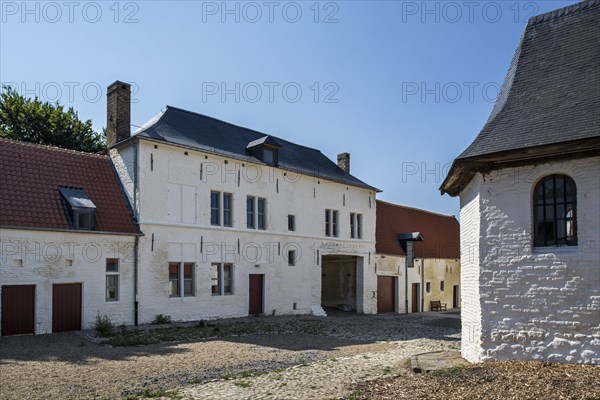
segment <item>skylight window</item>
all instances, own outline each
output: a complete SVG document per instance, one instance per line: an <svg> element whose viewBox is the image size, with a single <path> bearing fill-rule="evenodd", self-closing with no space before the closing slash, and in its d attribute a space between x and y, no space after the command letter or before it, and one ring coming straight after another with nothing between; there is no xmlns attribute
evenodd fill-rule
<svg viewBox="0 0 600 400"><path fill-rule="evenodd" d="M96 207L85 191L81 189L65 187L60 187L59 191L66 203L66 209L68 210L70 223L73 229L80 230L95 230L95 213Z"/></svg>

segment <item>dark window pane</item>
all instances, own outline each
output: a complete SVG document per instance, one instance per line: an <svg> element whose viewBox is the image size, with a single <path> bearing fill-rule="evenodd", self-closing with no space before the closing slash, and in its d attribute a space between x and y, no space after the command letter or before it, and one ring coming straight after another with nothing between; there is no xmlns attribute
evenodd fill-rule
<svg viewBox="0 0 600 400"><path fill-rule="evenodd" d="M231 264L224 264L223 269L223 293L226 294L231 294L232 292L232 268Z"/></svg>
<svg viewBox="0 0 600 400"><path fill-rule="evenodd" d="M106 300L109 301L117 301L118 299L118 275L107 275L106 278Z"/></svg>
<svg viewBox="0 0 600 400"><path fill-rule="evenodd" d="M232 226L232 195L230 194L223 194L223 225L228 227Z"/></svg>
<svg viewBox="0 0 600 400"><path fill-rule="evenodd" d="M219 192L211 192L211 224L214 225L219 225L220 223L219 212L220 205L219 207Z"/></svg>
<svg viewBox="0 0 600 400"><path fill-rule="evenodd" d="M288 215L288 230L291 231L295 231L295 216L293 215Z"/></svg>
<svg viewBox="0 0 600 400"><path fill-rule="evenodd" d="M338 237L338 211L333 211L332 214L332 228L331 230L332 236Z"/></svg>
<svg viewBox="0 0 600 400"><path fill-rule="evenodd" d="M220 285L219 280L220 272L219 274L220 264L212 264L211 269L211 291L213 295L217 295L220 294Z"/></svg>
<svg viewBox="0 0 600 400"><path fill-rule="evenodd" d="M118 272L118 263L119 259L115 258L108 258L106 261L106 272Z"/></svg>
<svg viewBox="0 0 600 400"><path fill-rule="evenodd" d="M263 151L263 161L268 164L274 164L275 159L274 150L266 148L264 148Z"/></svg>
<svg viewBox="0 0 600 400"><path fill-rule="evenodd" d="M169 263L169 296L174 297L179 296L179 285L180 281L179 268L179 263Z"/></svg>
<svg viewBox="0 0 600 400"><path fill-rule="evenodd" d="M331 211L329 210L325 210L325 235L327 236L331 236L330 229L330 215Z"/></svg>
<svg viewBox="0 0 600 400"><path fill-rule="evenodd" d="M183 270L184 278L184 296L192 296L194 295L193 272L194 264L192 263L185 263L184 266L184 272Z"/></svg>
<svg viewBox="0 0 600 400"><path fill-rule="evenodd" d="M355 221L356 215L353 213L351 213L350 216L350 236L351 238L355 238Z"/></svg>
<svg viewBox="0 0 600 400"><path fill-rule="evenodd" d="M247 228L252 229L256 228L255 227L254 217L255 209L254 211L255 203L255 198L250 196L248 197L247 198Z"/></svg>
<svg viewBox="0 0 600 400"><path fill-rule="evenodd" d="M257 202L257 208L258 212L257 213L258 229L262 229L264 230L266 226L265 212L266 206L266 200L264 199L259 198Z"/></svg>

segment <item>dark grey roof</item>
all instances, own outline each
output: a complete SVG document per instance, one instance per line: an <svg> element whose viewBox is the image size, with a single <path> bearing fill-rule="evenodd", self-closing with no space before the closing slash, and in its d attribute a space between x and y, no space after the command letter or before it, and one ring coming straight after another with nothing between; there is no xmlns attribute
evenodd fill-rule
<svg viewBox="0 0 600 400"><path fill-rule="evenodd" d="M270 136L264 136L264 137L253 141L249 143L246 147L248 149L261 145L269 145L274 147L281 148L281 145L274 139Z"/></svg>
<svg viewBox="0 0 600 400"><path fill-rule="evenodd" d="M402 241L420 241L424 240L420 232L413 232L409 233L404 233L400 234L397 236L397 240Z"/></svg>
<svg viewBox="0 0 600 400"><path fill-rule="evenodd" d="M81 189L65 187L59 187L58 189L72 208L88 208L95 209L96 207L85 191Z"/></svg>
<svg viewBox="0 0 600 400"><path fill-rule="evenodd" d="M473 142L458 158L468 158L480 155L600 136L600 0L589 0L531 18L528 23L514 57L496 103L486 124Z"/></svg>
<svg viewBox="0 0 600 400"><path fill-rule="evenodd" d="M295 144L280 138L239 126L197 113L174 107L168 105L165 110L134 133L134 137L146 138L209 152L236 159L257 163L263 163L246 149L249 143L262 140L279 144L278 167L288 170L324 179L377 191L377 189L365 183L341 169L337 165L318 150Z"/></svg>
<svg viewBox="0 0 600 400"><path fill-rule="evenodd" d="M537 149L569 143L596 141L600 138L600 0L586 0L563 8L533 17L529 21L522 36L497 100L488 120L474 141L456 159L440 190L453 195L472 177L474 162L485 159L489 163L511 152L522 152L528 149Z"/></svg>

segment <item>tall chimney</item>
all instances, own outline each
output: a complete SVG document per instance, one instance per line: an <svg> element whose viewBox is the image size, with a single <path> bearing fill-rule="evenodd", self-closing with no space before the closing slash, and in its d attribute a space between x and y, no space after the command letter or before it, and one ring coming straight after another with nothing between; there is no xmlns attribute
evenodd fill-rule
<svg viewBox="0 0 600 400"><path fill-rule="evenodd" d="M107 87L107 126L106 130L107 140L107 146L111 146L130 137L131 106L130 102L131 98L131 85L120 81L116 81Z"/></svg>
<svg viewBox="0 0 600 400"><path fill-rule="evenodd" d="M338 154L337 159L337 163L339 167L343 170L348 173L350 173L350 154L346 152L344 153Z"/></svg>

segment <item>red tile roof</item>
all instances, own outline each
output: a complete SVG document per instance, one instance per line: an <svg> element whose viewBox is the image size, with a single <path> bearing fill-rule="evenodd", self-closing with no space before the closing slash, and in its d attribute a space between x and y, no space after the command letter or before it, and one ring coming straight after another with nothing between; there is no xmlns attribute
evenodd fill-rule
<svg viewBox="0 0 600 400"><path fill-rule="evenodd" d="M404 206L396 205L378 200L376 215L376 251L381 254L398 255L406 255L397 238L400 233L420 232L424 240L415 242L415 258L447 258L460 259L460 235L459 224L455 217L438 214L427 211Z"/></svg>
<svg viewBox="0 0 600 400"><path fill-rule="evenodd" d="M133 219L124 193L108 156L87 153L4 139L0 139L0 174L1 178L0 199L0 226L11 226L54 229L71 229L58 188L64 186L83 189L97 207L95 213L96 231L133 234L138 233L138 227Z"/></svg>

